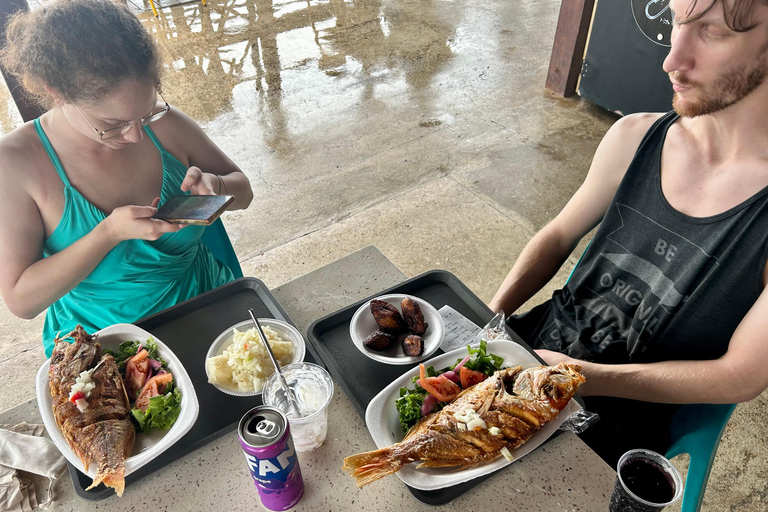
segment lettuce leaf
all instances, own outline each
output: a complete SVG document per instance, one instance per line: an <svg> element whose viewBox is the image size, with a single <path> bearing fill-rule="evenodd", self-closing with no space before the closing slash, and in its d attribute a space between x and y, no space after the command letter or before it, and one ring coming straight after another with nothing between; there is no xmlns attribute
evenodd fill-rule
<svg viewBox="0 0 768 512"><path fill-rule="evenodd" d="M162 368L167 369L167 362L159 356L156 342L151 337L143 342L136 340L132 341L128 341L121 343L117 352L110 349L104 349L103 353L113 355L120 371L124 373L126 361L137 353L141 347L145 348L148 352L148 358L160 361Z"/></svg>
<svg viewBox="0 0 768 512"><path fill-rule="evenodd" d="M493 375L496 371L500 370L503 363L503 358L496 355L487 353L487 343L485 340L481 340L478 348L474 349L468 345L467 348L472 357L465 363L465 367L472 370L481 372L489 376ZM460 358L457 363L462 360Z"/></svg>
<svg viewBox="0 0 768 512"><path fill-rule="evenodd" d="M166 430L170 429L180 414L181 404L181 394L178 389L174 386L173 390L164 394L150 398L147 411L143 411L139 409L132 409L131 413L136 421L139 432L147 432L153 429Z"/></svg>
<svg viewBox="0 0 768 512"><path fill-rule="evenodd" d="M420 391L411 391L404 387L400 387L400 398L396 399L396 407L399 415L399 419L404 435L421 417L421 410L424 400L426 392L419 387Z"/></svg>

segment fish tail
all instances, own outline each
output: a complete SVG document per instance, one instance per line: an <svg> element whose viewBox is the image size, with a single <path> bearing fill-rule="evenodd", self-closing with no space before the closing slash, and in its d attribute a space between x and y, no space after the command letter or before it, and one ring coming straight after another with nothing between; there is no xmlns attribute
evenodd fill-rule
<svg viewBox="0 0 768 512"><path fill-rule="evenodd" d="M357 486L361 487L390 474L394 473L403 467L404 462L397 459L391 446L377 450L363 453L344 458L343 470L348 472L355 478Z"/></svg>
<svg viewBox="0 0 768 512"><path fill-rule="evenodd" d="M125 472L124 468L109 468L103 471L99 471L93 480L92 484L84 490L89 490L97 486L103 482L106 486L114 488L118 497L121 497L124 491L125 483L124 479L125 477Z"/></svg>

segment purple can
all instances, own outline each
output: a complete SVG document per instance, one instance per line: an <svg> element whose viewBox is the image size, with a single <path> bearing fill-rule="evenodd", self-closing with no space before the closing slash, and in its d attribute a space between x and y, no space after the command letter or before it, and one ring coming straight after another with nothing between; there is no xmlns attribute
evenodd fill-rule
<svg viewBox="0 0 768 512"><path fill-rule="evenodd" d="M283 511L294 507L301 499L304 489L299 463L294 447L287 418L278 408L267 406L258 406L247 412L240 421L238 427L238 435L252 477L263 505L272 511Z"/></svg>

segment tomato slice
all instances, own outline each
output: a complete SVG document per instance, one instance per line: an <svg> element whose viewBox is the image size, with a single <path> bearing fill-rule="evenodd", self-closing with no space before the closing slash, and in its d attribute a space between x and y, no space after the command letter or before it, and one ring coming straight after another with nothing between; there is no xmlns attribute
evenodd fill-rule
<svg viewBox="0 0 768 512"><path fill-rule="evenodd" d="M452 400L462 391L460 387L442 374L435 377L427 377L425 368L423 364L419 364L420 370L420 376L419 385L441 402L448 402Z"/></svg>
<svg viewBox="0 0 768 512"><path fill-rule="evenodd" d="M82 391L78 391L74 393L70 399L70 402L74 403L78 400L80 399L84 399L85 397L84 393Z"/></svg>
<svg viewBox="0 0 768 512"><path fill-rule="evenodd" d="M127 360L126 365L124 383L127 394L130 401L134 401L137 395L144 385L147 379L149 372L149 366L148 351L144 348Z"/></svg>
<svg viewBox="0 0 768 512"><path fill-rule="evenodd" d="M460 379L462 388L465 389L485 380L488 376L481 372L472 370L465 367L460 368Z"/></svg>
<svg viewBox="0 0 768 512"><path fill-rule="evenodd" d="M171 373L162 374L156 375L148 380L147 381L138 396L135 403L135 407L144 411L146 411L149 406L149 399L160 394L159 388L164 388L166 384L170 383L173 379L173 377Z"/></svg>

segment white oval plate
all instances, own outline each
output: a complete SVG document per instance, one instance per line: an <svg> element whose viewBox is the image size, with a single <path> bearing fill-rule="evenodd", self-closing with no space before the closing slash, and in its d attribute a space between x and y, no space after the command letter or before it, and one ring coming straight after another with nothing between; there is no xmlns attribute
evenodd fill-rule
<svg viewBox="0 0 768 512"><path fill-rule="evenodd" d="M419 374L419 368L415 367L391 383L370 401L366 410L365 422L377 447L385 448L403 440L403 435L395 403L401 387L412 387L411 378ZM395 474L407 485L420 490L434 490L456 485L495 471L511 463L501 456L491 463L475 468L459 472L454 468L428 468L416 469L416 463L405 466ZM531 367L541 363L523 347L515 342L505 340L487 341L487 352L504 358L504 367L516 366ZM582 408L573 398L560 414L522 445L511 452L515 462L546 441L568 417ZM423 364L437 368L443 368L454 364L468 354L467 348L463 347L438 356ZM470 345L476 348L480 343Z"/></svg>
<svg viewBox="0 0 768 512"><path fill-rule="evenodd" d="M184 436L193 427L199 412L199 405L193 385L185 369L173 352L160 340L148 332L132 324L116 324L98 331L98 340L102 348L109 348L117 351L122 342L135 340L144 341L152 337L157 344L159 356L167 361L169 371L173 374L176 385L182 394L181 409L179 416L171 428L167 431L154 430L147 434L137 432L132 454L126 459L125 468L126 477L154 459ZM38 370L36 378L36 391L39 410L45 427L54 443L69 462L81 472L92 478L96 475L98 465L92 462L87 473L78 455L73 452L57 426L53 413L48 374L50 363L49 358Z"/></svg>
<svg viewBox="0 0 768 512"><path fill-rule="evenodd" d="M350 323L350 336L354 344L363 354L372 359L383 363L401 365L414 364L431 356L440 346L444 333L444 324L440 313L429 303L417 297L404 294L391 294L374 298L395 306L397 310L401 312L400 301L408 296L418 303L428 326L426 332L421 336L424 342L424 349L421 356L407 356L402 347L402 341L406 335L400 335L395 343L387 349L382 351L375 351L366 347L363 342L370 334L379 328L370 309L370 300L362 305L354 314Z"/></svg>
<svg viewBox="0 0 768 512"><path fill-rule="evenodd" d="M262 327L268 327L276 331L283 340L288 340L293 341L294 353L290 364L304 361L306 349L304 339L300 332L293 326L283 321L270 318L259 318L258 320ZM209 374L206 362L209 358L219 355L231 344L234 333L233 329L243 332L255 326L252 320L246 320L234 325L226 330L216 338L210 347L203 362L207 378ZM211 384L224 393L236 396L256 396L261 394L261 391L256 392L252 391L240 391L235 388L229 388L215 384Z"/></svg>

